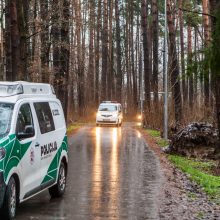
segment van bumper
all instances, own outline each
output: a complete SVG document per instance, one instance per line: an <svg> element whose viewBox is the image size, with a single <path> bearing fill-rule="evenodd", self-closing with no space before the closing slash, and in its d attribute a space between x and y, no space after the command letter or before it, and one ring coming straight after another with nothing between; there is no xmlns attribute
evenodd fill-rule
<svg viewBox="0 0 220 220"><path fill-rule="evenodd" d="M4 199L6 189L6 185L4 179L3 172L0 172L0 209L2 207Z"/></svg>

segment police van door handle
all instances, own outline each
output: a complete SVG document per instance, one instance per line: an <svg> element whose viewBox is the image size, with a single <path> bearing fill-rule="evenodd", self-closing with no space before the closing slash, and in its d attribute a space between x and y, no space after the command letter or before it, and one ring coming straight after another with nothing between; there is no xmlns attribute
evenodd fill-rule
<svg viewBox="0 0 220 220"><path fill-rule="evenodd" d="M39 147L41 145L37 142L35 145L35 147Z"/></svg>

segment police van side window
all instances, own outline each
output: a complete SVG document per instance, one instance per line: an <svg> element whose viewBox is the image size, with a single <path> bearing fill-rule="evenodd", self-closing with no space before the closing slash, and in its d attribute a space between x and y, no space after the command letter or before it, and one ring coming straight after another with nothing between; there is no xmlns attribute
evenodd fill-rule
<svg viewBox="0 0 220 220"><path fill-rule="evenodd" d="M55 130L54 122L53 119L50 107L48 102L43 102L39 103L34 103L34 105L38 120L40 128L41 133L44 134Z"/></svg>
<svg viewBox="0 0 220 220"><path fill-rule="evenodd" d="M19 111L18 114L17 122L16 127L16 133L19 140L33 137L35 135L34 128L33 120L30 105L27 103L21 106Z"/></svg>

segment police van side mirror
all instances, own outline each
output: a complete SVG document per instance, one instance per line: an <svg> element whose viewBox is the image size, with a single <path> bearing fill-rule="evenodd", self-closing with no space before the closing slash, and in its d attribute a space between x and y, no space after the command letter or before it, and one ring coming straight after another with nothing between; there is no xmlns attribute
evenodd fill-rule
<svg viewBox="0 0 220 220"><path fill-rule="evenodd" d="M25 129L24 132L18 132L17 134L17 138L20 140L33 137L35 134L34 127L31 125L27 125L26 127L25 125Z"/></svg>

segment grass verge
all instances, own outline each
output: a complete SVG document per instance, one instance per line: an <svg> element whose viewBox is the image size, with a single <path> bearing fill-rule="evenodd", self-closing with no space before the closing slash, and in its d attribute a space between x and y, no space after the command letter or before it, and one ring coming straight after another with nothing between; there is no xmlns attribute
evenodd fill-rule
<svg viewBox="0 0 220 220"><path fill-rule="evenodd" d="M67 131L68 133L73 132L73 131L78 129L84 125L81 123L74 123L76 124L72 124L67 127Z"/></svg>
<svg viewBox="0 0 220 220"><path fill-rule="evenodd" d="M202 161L198 159L190 159L182 156L174 155L169 155L168 158L170 162L174 164L177 168L186 173L191 180L194 181L203 188L205 192L209 195L211 199L214 199L216 203L220 204L220 176L215 176L213 171L216 167L217 166L217 162L210 160ZM146 131L149 135L153 137L156 142L160 147L164 147L168 145L168 142L160 137L160 132L153 130L146 130Z"/></svg>
<svg viewBox="0 0 220 220"><path fill-rule="evenodd" d="M160 131L149 129L147 129L146 132L155 139L157 144L161 147L165 147L169 145L169 142L165 140L162 138L161 137Z"/></svg>
<svg viewBox="0 0 220 220"><path fill-rule="evenodd" d="M212 161L208 161L204 162L202 161L198 161L194 159L188 159L184 157L175 155L169 155L168 157L169 159L174 165L185 173L188 174L189 178L197 183L201 186L202 186L205 192L213 198L220 199L220 176L216 176L212 175L212 170L213 168L216 164Z"/></svg>

